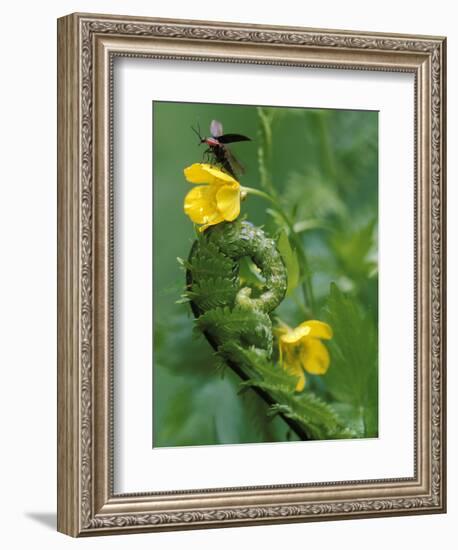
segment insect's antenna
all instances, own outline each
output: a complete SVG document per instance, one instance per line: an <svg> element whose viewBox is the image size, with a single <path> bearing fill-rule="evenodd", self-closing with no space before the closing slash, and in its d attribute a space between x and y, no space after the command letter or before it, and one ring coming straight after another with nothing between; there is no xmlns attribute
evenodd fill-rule
<svg viewBox="0 0 458 550"><path fill-rule="evenodd" d="M198 138L199 139L199 143L202 143L202 138L200 132L200 127L198 124L198 130L196 130L192 125L191 128L194 132Z"/></svg>

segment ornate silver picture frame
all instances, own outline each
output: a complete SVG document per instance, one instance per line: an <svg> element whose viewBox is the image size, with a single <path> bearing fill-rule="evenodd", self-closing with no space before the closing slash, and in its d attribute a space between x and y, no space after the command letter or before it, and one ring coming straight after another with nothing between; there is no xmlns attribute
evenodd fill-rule
<svg viewBox="0 0 458 550"><path fill-rule="evenodd" d="M81 536L342 519L446 512L445 434L445 80L446 40L442 37L397 35L272 26L85 14L74 14L58 19L58 523L58 530L72 536ZM113 62L117 57L272 65L412 74L415 80L414 109L414 232L415 278L414 347L414 476L406 478L340 481L331 478L325 482L210 489L180 490L118 494L114 492L113 393L113 232L116 225L113 209L113 131Z"/></svg>

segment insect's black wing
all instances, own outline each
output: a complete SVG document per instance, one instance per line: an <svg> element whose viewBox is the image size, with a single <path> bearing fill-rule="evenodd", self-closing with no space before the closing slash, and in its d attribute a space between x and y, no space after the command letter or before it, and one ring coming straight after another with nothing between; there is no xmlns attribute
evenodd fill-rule
<svg viewBox="0 0 458 550"><path fill-rule="evenodd" d="M237 134L225 134L217 137L218 141L223 144L225 144L235 142L247 141L251 141L252 140L248 137L243 135Z"/></svg>
<svg viewBox="0 0 458 550"><path fill-rule="evenodd" d="M225 154L226 160L229 164L231 168L231 173L235 178L237 173L242 174L246 173L245 172L244 166L240 163L234 155L229 149L230 148L225 147L224 150L225 150Z"/></svg>

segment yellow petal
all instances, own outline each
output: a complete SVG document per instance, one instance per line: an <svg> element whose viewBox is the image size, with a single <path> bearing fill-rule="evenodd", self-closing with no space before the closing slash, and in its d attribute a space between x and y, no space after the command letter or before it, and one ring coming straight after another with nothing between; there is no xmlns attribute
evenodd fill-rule
<svg viewBox="0 0 458 550"><path fill-rule="evenodd" d="M186 196L184 202L184 210L194 223L203 224L208 224L209 222L218 223L213 220L220 218L219 221L224 221L218 210L216 200L216 193L219 187L211 186L197 186L190 190Z"/></svg>
<svg viewBox="0 0 458 550"><path fill-rule="evenodd" d="M226 183L231 184L238 187L240 186L239 182L230 175L215 167L211 165L206 164L202 165L202 169L211 176L215 178L215 180L219 180L220 183Z"/></svg>
<svg viewBox="0 0 458 550"><path fill-rule="evenodd" d="M236 219L240 213L240 187L238 186L223 185L218 190L216 194L216 199L218 210L226 221L232 221Z"/></svg>
<svg viewBox="0 0 458 550"><path fill-rule="evenodd" d="M286 326L282 324L275 327L274 328L274 333L278 338L286 334L287 334L290 329Z"/></svg>
<svg viewBox="0 0 458 550"><path fill-rule="evenodd" d="M199 232L202 232L206 230L209 226L218 224L224 221L224 219L219 212L215 212L212 216L209 216L205 224L199 227Z"/></svg>
<svg viewBox="0 0 458 550"><path fill-rule="evenodd" d="M296 385L295 390L298 392L300 392L304 390L306 380L305 375L303 370L301 369L297 384Z"/></svg>
<svg viewBox="0 0 458 550"><path fill-rule="evenodd" d="M311 374L320 375L325 374L329 367L330 361L329 353L326 347L319 339L313 338L308 338L301 343L301 348L300 353L302 365L305 370Z"/></svg>
<svg viewBox="0 0 458 550"><path fill-rule="evenodd" d="M200 163L195 163L190 166L184 169L184 175L187 181L191 183L198 184L207 184L213 182L214 177L209 175L205 168L211 166L206 164Z"/></svg>
<svg viewBox="0 0 458 550"><path fill-rule="evenodd" d="M310 320L300 324L298 328L302 327L303 328L309 328L308 336L314 338L327 339L325 340L331 339L333 335L332 328L326 323L316 320Z"/></svg>
<svg viewBox="0 0 458 550"><path fill-rule="evenodd" d="M208 184L213 185L215 184L220 185L226 183L232 184L238 186L240 185L238 181L233 178L233 177L212 165L203 163L195 163L184 169L184 175L187 181L196 184Z"/></svg>
<svg viewBox="0 0 458 550"><path fill-rule="evenodd" d="M288 331L284 334L280 336L281 341L285 343L292 344L299 342L303 338L309 335L312 329L304 323L293 329Z"/></svg>
<svg viewBox="0 0 458 550"><path fill-rule="evenodd" d="M295 349L290 346L284 346L284 350L280 345L280 363L282 367L289 375L294 376L298 379L296 387L296 391L302 391L305 386L305 375L301 363L300 358Z"/></svg>

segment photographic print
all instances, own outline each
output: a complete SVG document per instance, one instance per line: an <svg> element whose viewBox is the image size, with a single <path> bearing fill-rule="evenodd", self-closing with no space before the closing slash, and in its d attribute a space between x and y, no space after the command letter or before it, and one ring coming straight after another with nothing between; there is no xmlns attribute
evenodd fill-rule
<svg viewBox="0 0 458 550"><path fill-rule="evenodd" d="M373 438L378 436L378 268L377 245L378 181L378 112L279 107L165 102L153 102L154 213L153 226L154 312L153 447L160 447L359 438Z"/></svg>

